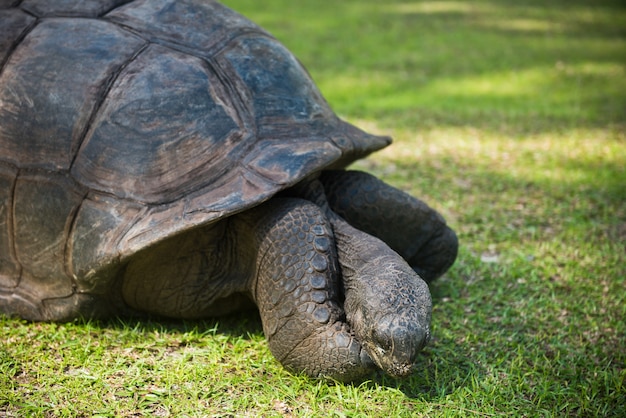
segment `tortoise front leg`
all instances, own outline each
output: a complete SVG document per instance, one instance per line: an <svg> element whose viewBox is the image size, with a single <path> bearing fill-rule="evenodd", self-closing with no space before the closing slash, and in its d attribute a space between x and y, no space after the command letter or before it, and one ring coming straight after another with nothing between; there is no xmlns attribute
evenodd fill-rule
<svg viewBox="0 0 626 418"><path fill-rule="evenodd" d="M255 272L250 288L253 297L259 309L265 334L273 354L287 369L317 377L325 376L341 380L351 380L366 374L374 365L357 340L345 320L344 313L338 302L339 290L337 259L334 241L330 224L317 206L305 200L276 198L264 204L234 217L232 221L241 243L238 247L247 247L252 241L257 252Z"/></svg>
<svg viewBox="0 0 626 418"><path fill-rule="evenodd" d="M381 239L395 251L402 256L425 281L429 282L440 276L451 267L457 257L458 243L456 235L447 225L442 216L423 202L397 189L366 173L357 171L326 171L319 177L324 186L329 205L334 211L356 228Z"/></svg>
<svg viewBox="0 0 626 418"><path fill-rule="evenodd" d="M429 340L432 304L428 286L415 272L407 262L379 238L357 229L352 226L330 209L322 183L316 177L311 177L298 184L290 191L316 203L330 222L336 244L337 258L341 273L341 284L345 298L343 307L346 314L346 319L360 342L374 363L384 371L396 377L404 377L413 372L418 354Z"/></svg>

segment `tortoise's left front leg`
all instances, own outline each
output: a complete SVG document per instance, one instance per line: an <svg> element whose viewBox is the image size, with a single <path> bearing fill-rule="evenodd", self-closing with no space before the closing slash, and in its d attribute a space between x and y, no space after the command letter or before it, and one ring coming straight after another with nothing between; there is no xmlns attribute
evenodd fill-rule
<svg viewBox="0 0 626 418"><path fill-rule="evenodd" d="M324 171L320 177L325 190L328 202L332 209L356 228L379 238L404 258L425 281L429 282L440 276L451 267L456 258L458 250L458 240L453 230L449 228L441 215L425 203L389 185L369 174L357 171Z"/></svg>
<svg viewBox="0 0 626 418"><path fill-rule="evenodd" d="M237 231L238 247L252 251L255 260L254 274L250 281L249 292L259 308L265 334L273 355L288 369L317 377L329 377L346 381L361 378L376 367L357 339L347 323L340 301L340 295L336 249L331 225L320 208L307 200L274 198L261 205L233 217L231 227Z"/></svg>

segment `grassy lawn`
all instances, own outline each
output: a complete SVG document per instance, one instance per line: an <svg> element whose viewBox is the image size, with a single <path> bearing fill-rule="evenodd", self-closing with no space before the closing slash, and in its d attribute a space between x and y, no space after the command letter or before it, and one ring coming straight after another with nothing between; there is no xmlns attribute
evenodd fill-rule
<svg viewBox="0 0 626 418"><path fill-rule="evenodd" d="M396 143L356 166L424 199L440 210L458 233L462 246L457 263L445 277L433 284L433 341L421 357L417 374L402 381L375 374L365 382L346 384L313 380L285 372L269 353L258 318L242 316L203 322L141 321L126 320L62 324L33 324L0 318L0 416L369 416L586 416L626 416L626 8L620 0L475 0L469 1L347 0L332 3L315 0L229 0L224 2L267 28L302 60L337 113L367 130L392 135Z"/></svg>

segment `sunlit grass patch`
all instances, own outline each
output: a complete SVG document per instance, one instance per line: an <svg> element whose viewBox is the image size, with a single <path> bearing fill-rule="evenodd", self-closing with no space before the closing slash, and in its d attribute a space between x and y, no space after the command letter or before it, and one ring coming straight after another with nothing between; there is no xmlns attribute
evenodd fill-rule
<svg viewBox="0 0 626 418"><path fill-rule="evenodd" d="M348 103L349 107L343 111L375 116L391 126L393 122L387 118L395 114L397 126L414 124L417 129L445 124L460 125L470 125L490 129L506 127L529 131L542 131L546 129L573 128L582 124L619 123L626 108L626 86L626 67L615 63L584 62L568 63L558 60L546 66L485 72L464 76L441 76L431 80L418 74L398 74L391 78L380 72L341 75L321 84L321 88L331 92L328 100Z"/></svg>

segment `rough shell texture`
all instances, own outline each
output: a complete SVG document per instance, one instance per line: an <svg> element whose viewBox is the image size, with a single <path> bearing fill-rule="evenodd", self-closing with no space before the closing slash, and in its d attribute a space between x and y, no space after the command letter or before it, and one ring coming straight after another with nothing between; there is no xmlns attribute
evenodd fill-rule
<svg viewBox="0 0 626 418"><path fill-rule="evenodd" d="M313 172L329 167L340 167L388 144L389 139L369 135L336 118L298 61L268 33L235 12L215 2L203 0L22 0L0 0L0 300L48 301L46 309L55 310L55 300L74 296L77 311L83 310L82 300L107 290L120 261L147 246L185 230L210 223L258 204ZM36 313L21 312L22 316L37 317Z"/></svg>

